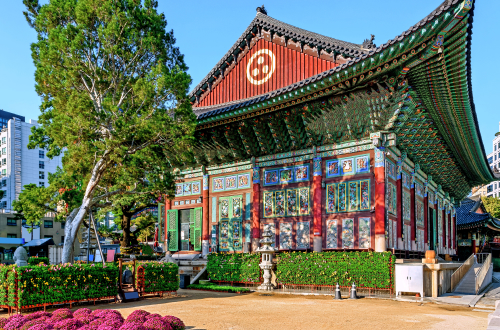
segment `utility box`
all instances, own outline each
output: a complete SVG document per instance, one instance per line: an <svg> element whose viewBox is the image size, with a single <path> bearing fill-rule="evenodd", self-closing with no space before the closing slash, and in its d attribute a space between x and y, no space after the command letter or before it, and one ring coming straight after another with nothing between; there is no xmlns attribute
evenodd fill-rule
<svg viewBox="0 0 500 330"><path fill-rule="evenodd" d="M179 287L182 289L187 289L187 286L190 285L190 275L180 274L180 282Z"/></svg>
<svg viewBox="0 0 500 330"><path fill-rule="evenodd" d="M424 265L412 264L396 264L395 271L395 275L396 279L395 286L396 296L400 295L402 292L407 293L419 293L420 297L424 297Z"/></svg>
<svg viewBox="0 0 500 330"><path fill-rule="evenodd" d="M61 263L62 259L62 255L63 247L59 246L50 246L48 247L49 251L49 263L54 265L59 264Z"/></svg>

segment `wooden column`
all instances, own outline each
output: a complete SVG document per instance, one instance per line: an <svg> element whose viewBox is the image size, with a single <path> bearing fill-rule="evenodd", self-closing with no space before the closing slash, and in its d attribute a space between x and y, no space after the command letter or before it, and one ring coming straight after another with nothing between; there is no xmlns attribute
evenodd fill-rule
<svg viewBox="0 0 500 330"><path fill-rule="evenodd" d="M397 186L397 201L398 199L397 208L397 244L398 244L395 248L399 249L399 248L403 249L403 240L402 240L404 228L403 211L402 205L403 203L403 188L402 171L400 170L398 174L396 188Z"/></svg>
<svg viewBox="0 0 500 330"><path fill-rule="evenodd" d="M415 242L416 236L416 232L417 228L416 221L416 205L415 186L414 181L412 180L410 192L411 204L410 202L411 215L410 219L411 231L411 235L410 239L411 241L411 245L410 249L413 250L417 250L416 241Z"/></svg>
<svg viewBox="0 0 500 330"><path fill-rule="evenodd" d="M313 227L314 233L313 244L313 248L315 252L322 252L322 209L322 161L321 157L315 157L313 160L313 180L312 184L313 204L313 220L314 224Z"/></svg>
<svg viewBox="0 0 500 330"><path fill-rule="evenodd" d="M386 250L385 228L386 220L386 188L385 165L385 147L375 147L375 165L374 169L375 183L375 252L385 252Z"/></svg>
<svg viewBox="0 0 500 330"><path fill-rule="evenodd" d="M424 246L428 244L429 237L428 236L428 227L429 229L428 223L429 215L428 217L429 212L428 203L428 198L427 193L425 193L424 202ZM427 250L429 247L430 246L427 246Z"/></svg>
<svg viewBox="0 0 500 330"><path fill-rule="evenodd" d="M446 246L446 225L445 227L446 221L446 212L444 208L444 199L443 202L443 210L440 210L441 213L442 211L442 241L441 239L442 244L441 248L443 248ZM445 249L441 249L443 250Z"/></svg>
<svg viewBox="0 0 500 330"><path fill-rule="evenodd" d="M453 228L453 233L452 246L454 250L455 248L455 255L457 252L456 253L457 246L457 241L456 226L457 228L456 219L456 214L454 214L452 218Z"/></svg>
<svg viewBox="0 0 500 330"><path fill-rule="evenodd" d="M203 209L202 216L202 251L203 257L209 253L210 237L210 227L209 216L210 212L209 205L209 174L205 174L203 177L202 205Z"/></svg>
<svg viewBox="0 0 500 330"><path fill-rule="evenodd" d="M253 167L253 193L252 206L253 210L252 215L252 250L255 251L259 247L260 231L260 203L261 205L260 198L260 171L259 167Z"/></svg>
<svg viewBox="0 0 500 330"><path fill-rule="evenodd" d="M452 237L451 226L451 212L447 214L448 226L448 239L447 246L450 251L451 249L451 241Z"/></svg>

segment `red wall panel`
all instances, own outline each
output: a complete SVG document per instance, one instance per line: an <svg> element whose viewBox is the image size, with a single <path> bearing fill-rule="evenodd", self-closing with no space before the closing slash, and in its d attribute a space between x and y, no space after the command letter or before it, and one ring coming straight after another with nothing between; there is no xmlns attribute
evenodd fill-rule
<svg viewBox="0 0 500 330"><path fill-rule="evenodd" d="M225 77L216 85L212 86L212 91L202 97L197 107L214 105L251 97L265 93L284 87L335 67L335 63L321 59L316 56L307 55L268 41L260 39L238 62L231 70L225 72ZM275 65L273 71L273 56ZM259 55L254 55L260 51Z"/></svg>

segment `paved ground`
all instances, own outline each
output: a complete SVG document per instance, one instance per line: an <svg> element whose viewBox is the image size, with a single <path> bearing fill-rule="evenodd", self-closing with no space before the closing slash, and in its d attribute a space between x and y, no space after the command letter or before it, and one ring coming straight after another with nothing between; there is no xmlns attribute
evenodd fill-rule
<svg viewBox="0 0 500 330"><path fill-rule="evenodd" d="M357 328L390 330L391 329L465 329L469 330L486 329L488 313L474 311L470 308L430 303L423 304L381 299L367 299L335 301L329 296L266 295L261 293L241 294L243 295L187 290L179 290L180 297L168 298L151 298L137 302L118 304L103 304L95 307L118 309L125 317L137 308L164 315L170 314L181 318L186 324L188 329L330 329L353 329Z"/></svg>
<svg viewBox="0 0 500 330"><path fill-rule="evenodd" d="M484 296L480 299L476 305L478 307L483 307L487 306L489 307L493 307L495 306L495 302L496 300L500 300L500 283L492 283L485 293L484 292Z"/></svg>

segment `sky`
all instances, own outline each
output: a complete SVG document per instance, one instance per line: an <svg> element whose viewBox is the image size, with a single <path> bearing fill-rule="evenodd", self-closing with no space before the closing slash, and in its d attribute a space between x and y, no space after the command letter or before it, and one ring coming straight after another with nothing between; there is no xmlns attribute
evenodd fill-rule
<svg viewBox="0 0 500 330"><path fill-rule="evenodd" d="M295 26L334 38L360 44L374 33L376 45L380 45L400 34L429 14L440 4L443 0L382 0L378 1L368 0L347 1L343 0L324 0L306 1L302 0L268 1L264 2L269 16ZM229 49L245 30L255 16L257 7L262 5L262 1L219 1L159 0L159 11L165 13L168 23L167 29L173 29L179 47L189 68L188 72L193 80L191 89L197 85ZM30 44L36 40L36 34L27 24L22 13L23 9L22 0L0 0L1 9L0 14L0 109L25 116L26 120L38 118L40 99L34 88L34 67L31 57ZM500 110L495 100L500 92L498 88L499 68L496 64L497 58L491 55L500 53L500 44L497 39L500 28L500 21L497 16L500 11L500 1L496 0L476 1L473 27L472 46L472 88L480 130L486 153L492 152L492 141L495 133L499 132Z"/></svg>

